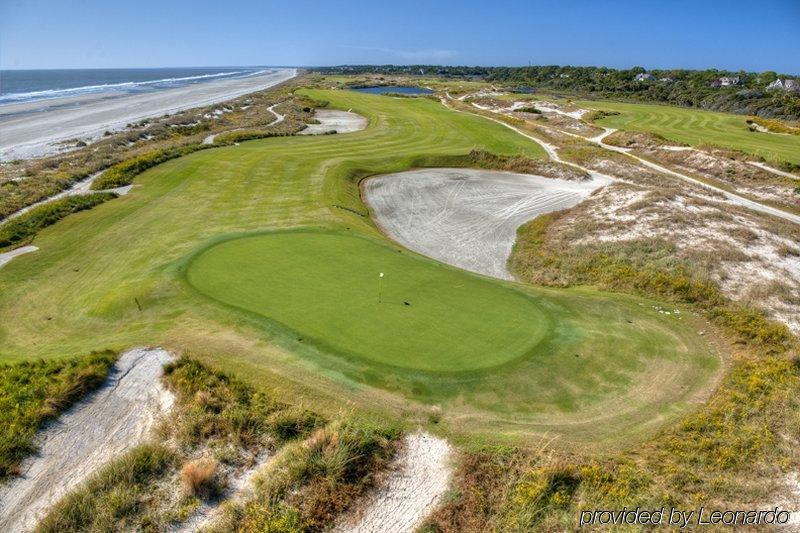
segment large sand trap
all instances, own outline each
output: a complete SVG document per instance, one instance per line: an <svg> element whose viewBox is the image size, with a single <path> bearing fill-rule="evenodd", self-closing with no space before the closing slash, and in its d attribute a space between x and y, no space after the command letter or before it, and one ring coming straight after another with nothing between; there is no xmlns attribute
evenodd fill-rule
<svg viewBox="0 0 800 533"><path fill-rule="evenodd" d="M301 135L315 135L327 133L333 131L339 134L359 131L365 129L368 123L367 119L355 113L348 111L318 109L315 113L314 118L318 120L320 124L310 124L298 134Z"/></svg>
<svg viewBox="0 0 800 533"><path fill-rule="evenodd" d="M385 233L404 246L429 257L471 271L503 279L513 279L506 266L519 226L540 215L574 206L606 182L599 179L581 182L551 179L530 175L471 169L428 169L374 177L364 182L363 193L376 222Z"/></svg>
<svg viewBox="0 0 800 533"><path fill-rule="evenodd" d="M59 106L40 112L31 112L42 106L41 102L13 104L0 107L0 160L34 157L57 151L58 147L53 144L69 139L97 137L107 130L119 129L127 124L149 118L216 103L273 86L295 76L297 69L279 69L259 75L201 83L143 94L109 97L105 95L89 95L79 99L71 98L70 105Z"/></svg>
<svg viewBox="0 0 800 533"><path fill-rule="evenodd" d="M161 384L160 378L164 364L172 359L165 350L139 348L125 352L115 364L105 384L97 391L71 409L43 430L37 438L39 453L22 464L21 475L0 487L0 531L27 531L32 529L50 506L103 465L124 451L142 442L162 411L170 409L174 398Z"/></svg>
<svg viewBox="0 0 800 533"><path fill-rule="evenodd" d="M451 474L451 446L444 440L425 433L417 433L406 437L404 449L392 463L388 479L369 497L362 511L345 516L332 530L337 533L349 532L356 533L397 533L414 531L435 508L439 504L449 485Z"/></svg>
<svg viewBox="0 0 800 533"><path fill-rule="evenodd" d="M38 250L38 247L30 245L17 248L8 252L0 253L0 268L6 264L16 257L24 254L33 252Z"/></svg>

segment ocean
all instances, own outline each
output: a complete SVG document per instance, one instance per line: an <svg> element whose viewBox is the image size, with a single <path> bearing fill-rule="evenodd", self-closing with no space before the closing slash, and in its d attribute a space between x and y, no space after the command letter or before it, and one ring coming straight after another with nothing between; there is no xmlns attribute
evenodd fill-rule
<svg viewBox="0 0 800 533"><path fill-rule="evenodd" d="M128 94L153 91L222 79L245 77L273 70L266 67L188 67L184 68L100 69L28 70L0 70L0 105L43 100L64 97L111 92Z"/></svg>

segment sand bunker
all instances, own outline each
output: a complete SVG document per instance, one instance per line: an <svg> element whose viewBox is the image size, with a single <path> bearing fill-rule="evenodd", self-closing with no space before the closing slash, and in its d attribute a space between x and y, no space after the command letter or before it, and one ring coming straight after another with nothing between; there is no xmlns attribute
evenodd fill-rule
<svg viewBox="0 0 800 533"><path fill-rule="evenodd" d="M172 359L165 350L140 348L125 352L115 364L105 384L97 391L71 409L41 431L37 439L39 453L23 462L20 476L0 487L0 531L27 531L33 529L50 506L103 465L126 450L142 442L160 414L171 407L174 398L160 383L163 365Z"/></svg>
<svg viewBox="0 0 800 533"><path fill-rule="evenodd" d="M506 266L519 226L540 215L574 206L606 182L598 179L580 182L551 179L530 175L471 169L428 169L374 177L366 181L363 188L365 199L372 210L375 221L386 234L404 246L429 257L464 269L503 279L513 279Z"/></svg>
<svg viewBox="0 0 800 533"><path fill-rule="evenodd" d="M28 253L33 252L38 250L38 247L30 245L29 246L25 246L12 250L8 252L0 253L0 268L6 264L16 257Z"/></svg>
<svg viewBox="0 0 800 533"><path fill-rule="evenodd" d="M359 131L365 129L368 123L367 119L355 113L347 111L318 109L315 113L314 118L318 120L320 124L310 124L298 134L301 135L313 135L324 134L333 131L339 134Z"/></svg>
<svg viewBox="0 0 800 533"><path fill-rule="evenodd" d="M345 532L362 533L380 532L393 533L414 531L434 509L439 504L449 485L451 474L450 464L452 453L451 447L445 440L423 433L417 433L406 437L404 448L390 467L391 471L385 483L369 496L362 511L344 517L332 531L339 533Z"/></svg>

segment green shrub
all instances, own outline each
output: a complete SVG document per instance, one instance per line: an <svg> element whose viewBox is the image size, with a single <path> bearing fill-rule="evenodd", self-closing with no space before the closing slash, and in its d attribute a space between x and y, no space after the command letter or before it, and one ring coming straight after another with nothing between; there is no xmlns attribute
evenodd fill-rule
<svg viewBox="0 0 800 533"><path fill-rule="evenodd" d="M10 246L28 242L42 229L73 213L89 209L106 201L118 197L114 193L106 192L66 197L46 203L8 221L0 227L0 249Z"/></svg>
<svg viewBox="0 0 800 533"><path fill-rule="evenodd" d="M121 162L109 168L92 183L92 189L97 190L111 189L128 185L132 183L135 176L164 162L201 150L212 147L210 145L194 144L182 147L156 150Z"/></svg>
<svg viewBox="0 0 800 533"><path fill-rule="evenodd" d="M232 144L249 140L268 138L276 137L291 136L291 133L259 130L239 130L221 134L215 137L215 145L232 145Z"/></svg>
<svg viewBox="0 0 800 533"><path fill-rule="evenodd" d="M607 117L612 116L620 115L620 112L615 111L603 110L594 110L584 115L583 120L590 122L602 119Z"/></svg>

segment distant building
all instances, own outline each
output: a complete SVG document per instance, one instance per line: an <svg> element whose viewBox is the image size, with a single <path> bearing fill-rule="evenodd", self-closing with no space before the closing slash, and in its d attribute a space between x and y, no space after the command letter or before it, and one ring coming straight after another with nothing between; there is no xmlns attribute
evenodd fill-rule
<svg viewBox="0 0 800 533"><path fill-rule="evenodd" d="M659 79L660 82L668 83L672 83L674 81L672 78L668 77L664 77Z"/></svg>
<svg viewBox="0 0 800 533"><path fill-rule="evenodd" d="M775 81L769 84L766 88L768 90L780 90L792 92L800 92L800 81L792 79L776 79Z"/></svg>
<svg viewBox="0 0 800 533"><path fill-rule="evenodd" d="M740 77L720 77L713 81L712 84L713 87L725 87L738 85L742 84Z"/></svg>
<svg viewBox="0 0 800 533"><path fill-rule="evenodd" d="M646 81L651 81L655 79L655 78L652 74L648 73L640 73L635 76L635 81L639 82Z"/></svg>

